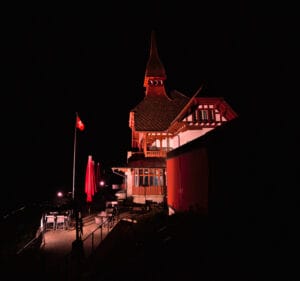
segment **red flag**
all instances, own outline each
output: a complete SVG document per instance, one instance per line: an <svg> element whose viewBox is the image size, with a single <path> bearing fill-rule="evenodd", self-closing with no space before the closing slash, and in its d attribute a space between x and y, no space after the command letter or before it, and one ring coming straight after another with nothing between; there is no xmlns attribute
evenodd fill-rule
<svg viewBox="0 0 300 281"><path fill-rule="evenodd" d="M82 131L83 131L85 127L84 124L78 116L77 115L76 122L76 128L77 128Z"/></svg>

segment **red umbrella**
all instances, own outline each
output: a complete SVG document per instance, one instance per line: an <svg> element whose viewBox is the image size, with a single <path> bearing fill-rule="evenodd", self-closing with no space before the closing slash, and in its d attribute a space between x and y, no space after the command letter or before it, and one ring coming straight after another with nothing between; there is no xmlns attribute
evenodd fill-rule
<svg viewBox="0 0 300 281"><path fill-rule="evenodd" d="M86 201L88 202L92 202L93 195L95 194L96 190L95 174L94 161L92 160L92 156L88 156L88 160L87 164L85 182L85 193L87 194Z"/></svg>

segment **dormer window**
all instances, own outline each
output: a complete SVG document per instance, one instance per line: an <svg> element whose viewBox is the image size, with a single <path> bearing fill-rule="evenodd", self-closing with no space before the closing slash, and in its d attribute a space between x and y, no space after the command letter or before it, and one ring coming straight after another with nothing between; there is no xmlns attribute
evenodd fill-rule
<svg viewBox="0 0 300 281"><path fill-rule="evenodd" d="M148 85L155 86L159 86L163 85L163 81L161 80L149 80L148 83Z"/></svg>

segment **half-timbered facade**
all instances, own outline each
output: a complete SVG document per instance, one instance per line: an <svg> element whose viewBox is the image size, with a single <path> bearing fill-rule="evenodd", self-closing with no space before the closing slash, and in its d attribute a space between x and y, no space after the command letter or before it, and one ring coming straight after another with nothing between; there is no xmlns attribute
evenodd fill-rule
<svg viewBox="0 0 300 281"><path fill-rule="evenodd" d="M226 122L235 118L237 115L226 102L222 97L200 97L202 88L201 86L191 98L176 90L166 93L165 82L167 78L165 69L159 57L156 43L155 32L151 33L151 42L150 53L146 68L144 79L145 94L144 99L131 110L129 114L129 126L132 132L131 141L132 150L127 152L127 163L126 167L115 167L112 169L122 171L125 175L127 196L133 198L133 202L140 203L145 203L147 200L159 203L166 202L168 179L168 174L166 170L166 161L167 153L203 135Z"/></svg>

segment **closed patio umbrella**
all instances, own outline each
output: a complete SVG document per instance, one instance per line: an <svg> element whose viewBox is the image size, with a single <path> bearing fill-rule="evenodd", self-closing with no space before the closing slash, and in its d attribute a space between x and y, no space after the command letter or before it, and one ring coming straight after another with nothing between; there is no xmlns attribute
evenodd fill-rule
<svg viewBox="0 0 300 281"><path fill-rule="evenodd" d="M94 195L96 191L95 172L94 162L91 155L89 155L88 158L86 170L85 183L85 192L87 196L86 197L86 202L92 202L93 196Z"/></svg>

